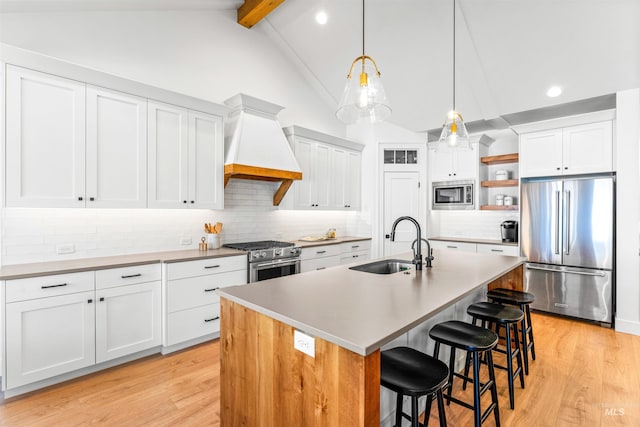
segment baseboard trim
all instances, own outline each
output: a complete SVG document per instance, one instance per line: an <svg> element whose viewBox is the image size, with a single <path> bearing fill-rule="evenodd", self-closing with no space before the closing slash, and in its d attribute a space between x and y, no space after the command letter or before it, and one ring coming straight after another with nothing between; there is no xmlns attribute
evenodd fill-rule
<svg viewBox="0 0 640 427"><path fill-rule="evenodd" d="M615 318L615 328L616 332L620 332L635 335L640 336L640 322L636 321L630 321L618 318Z"/></svg>

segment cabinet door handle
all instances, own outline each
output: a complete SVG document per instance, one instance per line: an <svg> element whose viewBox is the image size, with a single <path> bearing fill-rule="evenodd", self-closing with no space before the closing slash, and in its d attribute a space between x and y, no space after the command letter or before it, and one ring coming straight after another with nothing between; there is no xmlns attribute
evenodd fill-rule
<svg viewBox="0 0 640 427"><path fill-rule="evenodd" d="M210 292L215 291L219 289L219 287L214 287L216 288L205 289L204 292Z"/></svg>
<svg viewBox="0 0 640 427"><path fill-rule="evenodd" d="M360 256L358 255L352 255L352 258L357 258Z"/></svg>
<svg viewBox="0 0 640 427"><path fill-rule="evenodd" d="M326 250L322 250L324 251L316 251L316 254L321 254L326 253Z"/></svg>
<svg viewBox="0 0 640 427"><path fill-rule="evenodd" d="M216 317L208 319L204 319L204 322L209 322L217 320L221 317L220 316L216 316Z"/></svg>
<svg viewBox="0 0 640 427"><path fill-rule="evenodd" d="M211 266L206 266L204 267L205 269L218 268L221 266L219 265L213 265Z"/></svg>
<svg viewBox="0 0 640 427"><path fill-rule="evenodd" d="M186 204L187 202L187 200L183 200L183 203Z"/></svg>
<svg viewBox="0 0 640 427"><path fill-rule="evenodd" d="M83 201L83 197L78 197L78 201Z"/></svg>
<svg viewBox="0 0 640 427"><path fill-rule="evenodd" d="M105 298L104 297L100 297L99 300L100 302L104 302L105 300Z"/></svg>
<svg viewBox="0 0 640 427"><path fill-rule="evenodd" d="M96 199L94 197L90 197L89 199L90 201L94 201Z"/></svg>
<svg viewBox="0 0 640 427"><path fill-rule="evenodd" d="M60 287L64 287L68 285L67 283L63 283L61 284L49 285L45 285L41 286L41 289L55 288Z"/></svg>
<svg viewBox="0 0 640 427"><path fill-rule="evenodd" d="M142 274L138 273L139 274L123 275L120 277L123 279L137 277L141 277Z"/></svg>
<svg viewBox="0 0 640 427"><path fill-rule="evenodd" d="M94 302L93 301L92 299L88 299L88 301L86 301L90 304Z"/></svg>

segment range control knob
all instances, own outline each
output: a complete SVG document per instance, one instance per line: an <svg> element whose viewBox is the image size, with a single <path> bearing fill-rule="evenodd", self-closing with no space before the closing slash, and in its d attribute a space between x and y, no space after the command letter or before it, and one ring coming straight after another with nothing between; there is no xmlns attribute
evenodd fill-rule
<svg viewBox="0 0 640 427"><path fill-rule="evenodd" d="M277 256L282 256L283 254L283 249L275 249L274 251L274 255Z"/></svg>
<svg viewBox="0 0 640 427"><path fill-rule="evenodd" d="M267 257L265 256L267 255L266 252L261 252L260 255L261 258Z"/></svg>

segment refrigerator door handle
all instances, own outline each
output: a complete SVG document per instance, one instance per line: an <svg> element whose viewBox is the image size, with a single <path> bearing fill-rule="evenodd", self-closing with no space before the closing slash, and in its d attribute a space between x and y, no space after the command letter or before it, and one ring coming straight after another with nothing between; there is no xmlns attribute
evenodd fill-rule
<svg viewBox="0 0 640 427"><path fill-rule="evenodd" d="M526 269L532 270L547 271L557 273L562 273L582 275L589 276L603 277L607 274L601 271L595 272L590 272L570 270L562 270L550 268L546 268L537 266L526 265Z"/></svg>
<svg viewBox="0 0 640 427"><path fill-rule="evenodd" d="M560 191L556 191L556 195L555 224L555 231L556 229L555 238L555 253L556 255L560 254L559 241L560 240L559 235L561 231L560 230Z"/></svg>
<svg viewBox="0 0 640 427"><path fill-rule="evenodd" d="M564 202L565 206L565 236L564 240L565 252L564 250L565 255L570 255L570 197L571 191L565 191L565 198Z"/></svg>

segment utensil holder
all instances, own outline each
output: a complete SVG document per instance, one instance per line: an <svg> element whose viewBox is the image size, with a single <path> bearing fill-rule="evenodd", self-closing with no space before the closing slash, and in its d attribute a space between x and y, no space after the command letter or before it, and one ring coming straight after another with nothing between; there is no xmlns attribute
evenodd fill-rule
<svg viewBox="0 0 640 427"><path fill-rule="evenodd" d="M218 233L210 233L208 234L207 235L207 241L208 249L219 249L221 245L220 242L220 237Z"/></svg>

